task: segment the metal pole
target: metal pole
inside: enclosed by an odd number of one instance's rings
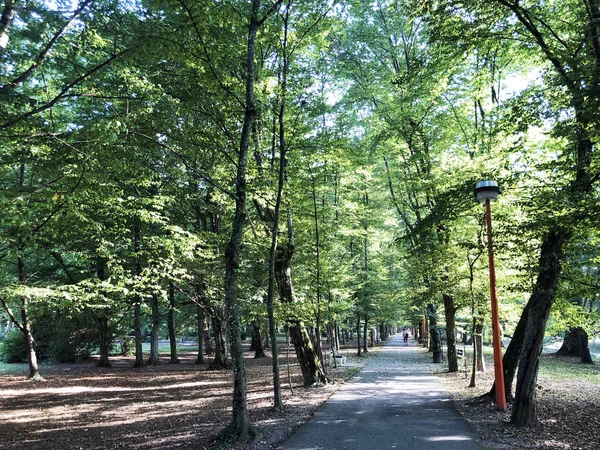
[[[495,376],[495,382],[496,404],[498,409],[503,411],[507,410],[506,401],[501,346],[501,339],[498,312],[498,304],[496,286],[495,268],[493,248],[491,212],[490,199],[486,199],[486,213],[487,231],[490,281],[491,306],[492,316],[493,347]]]

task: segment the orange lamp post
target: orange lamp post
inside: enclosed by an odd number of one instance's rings
[[[489,269],[491,302],[493,347],[495,378],[496,407],[500,410],[507,411],[505,392],[501,345],[501,337],[498,313],[498,305],[493,247],[492,232],[491,209],[491,202],[497,199],[501,191],[496,181],[487,180],[476,183],[475,194],[478,201],[485,204],[486,212],[487,238],[488,244]]]

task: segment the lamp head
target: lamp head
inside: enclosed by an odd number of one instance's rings
[[[495,201],[501,192],[497,182],[492,180],[485,180],[477,183],[474,191],[476,197],[479,202],[484,203],[488,199],[491,201]]]

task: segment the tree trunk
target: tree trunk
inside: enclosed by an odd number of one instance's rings
[[[588,333],[584,330],[582,328],[579,334],[580,361],[583,364],[594,364],[589,350]]]
[[[97,366],[100,367],[110,367],[109,355],[112,338],[108,325],[109,321],[107,317],[104,317],[94,314],[98,328],[99,334],[99,343],[100,357]],[[100,281],[105,281],[105,267],[106,263],[103,258],[98,257],[96,258],[97,268],[97,276]],[[101,295],[104,295],[103,291]]]
[[[263,345],[261,333],[260,328],[257,321],[254,321],[252,328],[251,350],[255,350],[255,354],[254,358],[262,358],[266,357]]]
[[[296,351],[297,356],[303,377],[304,385],[308,386],[318,383],[326,383],[327,379],[320,361],[311,341],[310,337],[303,323],[297,319],[292,319],[289,326],[291,339]],[[292,242],[288,239],[286,243],[277,249],[277,255],[274,270],[280,297],[281,303],[291,303],[295,302],[291,274],[291,259],[295,250]]]
[[[175,289],[174,285],[171,280],[169,283],[169,299],[168,322],[168,327],[170,346],[170,364],[179,364],[180,361],[177,355],[177,340],[175,330],[174,316],[175,312]]]
[[[439,331],[437,327],[437,314],[435,306],[436,305],[430,304],[428,306],[428,312],[430,335],[430,351],[441,351],[442,349],[441,337]]]
[[[134,324],[135,346],[135,360],[134,367],[139,368],[145,365],[143,356],[142,333],[142,328],[141,305],[142,299],[140,295],[136,294],[134,299],[135,303],[134,310]],[[133,222],[133,240],[135,264],[135,275],[140,277],[142,269],[139,255],[140,251],[140,239],[141,231],[138,217],[134,217]]]
[[[5,6],[0,19],[0,56],[3,54],[8,44],[9,39],[10,29],[13,21],[17,14],[17,2],[13,0],[5,0]]]
[[[22,328],[28,356],[29,380],[38,381],[42,380],[39,370],[35,348],[35,341],[31,331],[31,327],[28,312],[28,302],[26,298],[23,298],[21,310]]]
[[[556,356],[571,357],[579,357],[582,363],[591,363],[591,357],[588,346],[588,335],[582,327],[574,327],[568,329],[565,333],[564,339],[560,349],[555,354]]]
[[[456,350],[455,331],[455,316],[457,308],[454,302],[454,297],[448,293],[443,294],[446,323],[447,349],[448,361],[448,372],[458,372],[458,360]]]
[[[366,313],[364,317],[363,334],[363,349],[364,353],[368,353],[368,334],[369,336],[368,321],[369,317]]]
[[[160,326],[159,303],[157,294],[152,294],[151,301],[152,320],[150,354],[149,359],[147,365],[159,365],[159,330]]]
[[[525,333],[525,329],[531,298],[523,310],[519,321],[516,327],[510,342],[503,356],[503,365],[506,401],[512,403],[514,399],[512,388],[514,379],[518,366],[519,358],[523,343]],[[495,399],[495,383],[494,383],[489,393],[490,398]]]
[[[539,266],[539,273],[529,303],[523,346],[520,356],[517,377],[517,385],[511,423],[520,426],[535,426],[537,422],[537,414],[536,401],[539,360],[543,345],[543,338],[548,317],[554,299],[561,267],[561,261],[563,254],[563,246],[571,234],[564,229],[557,228],[550,231],[546,236],[542,244]]]
[[[196,364],[202,364],[205,362],[204,351],[204,341],[205,319],[204,312],[201,306],[197,304],[196,308],[197,318],[197,331],[198,351],[196,360]]]
[[[475,329],[474,340],[477,351],[476,363],[476,367],[477,371],[482,372],[486,372],[485,359],[483,355],[483,322],[477,321]]]
[[[141,328],[141,298],[136,295],[136,298],[134,310],[134,324],[135,346],[135,360],[134,367],[138,368],[145,366],[143,355],[142,331]]]
[[[362,356],[362,352],[360,334],[360,315],[357,311],[356,317],[357,315],[356,322],[357,344],[357,356],[360,357]]]
[[[100,356],[99,360],[97,364],[98,367],[111,367],[109,359],[110,348],[112,341],[112,337],[109,329],[108,322],[108,317],[103,317],[95,316],[98,327],[99,335],[99,344]]]
[[[214,360],[209,366],[208,370],[218,370],[231,369],[233,364],[227,358],[226,346],[223,333],[222,320],[215,310],[212,320],[212,325],[214,336]],[[240,338],[240,346],[241,344],[241,336]]]

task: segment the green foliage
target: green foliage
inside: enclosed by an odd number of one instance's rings
[[[0,361],[7,363],[19,363],[26,362],[27,358],[27,351],[23,334],[19,329],[14,329],[0,341]]]

